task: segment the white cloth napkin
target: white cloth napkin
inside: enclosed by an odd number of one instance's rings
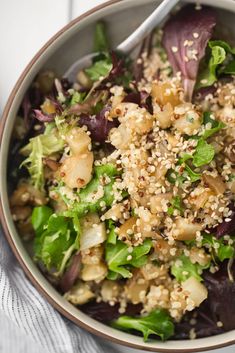
[[[98,342],[94,337],[63,317],[42,297],[28,280],[17,262],[8,245],[1,231],[0,232],[0,353],[100,353],[108,353],[107,349],[100,346]]]

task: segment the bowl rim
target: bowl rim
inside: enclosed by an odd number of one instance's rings
[[[65,317],[80,327],[97,336],[106,339],[110,342],[120,344],[131,348],[140,349],[146,351],[171,353],[176,352],[183,353],[200,352],[229,346],[235,343],[235,338],[221,343],[213,344],[209,346],[198,348],[181,348],[179,349],[150,347],[136,343],[131,343],[124,339],[117,338],[112,335],[102,332],[97,328],[91,326],[70,313],[64,308],[46,291],[33,274],[13,240],[13,237],[8,227],[3,208],[3,200],[0,192],[0,218],[3,229],[3,233],[9,245],[25,274],[30,281],[39,292],[55,309]],[[37,61],[54,42],[65,32],[84,19],[98,11],[118,3],[122,3],[122,0],[109,0],[104,3],[94,7],[88,11],[77,17],[64,26],[51,37],[36,53],[25,68],[19,77],[12,90],[5,105],[0,122],[0,148],[1,146],[6,122],[9,117],[9,113],[16,93],[21,86],[28,73]],[[217,337],[218,336],[210,336],[207,338]],[[232,0],[225,0],[226,3]],[[182,342],[186,340],[178,340]],[[220,337],[223,333],[219,335]]]

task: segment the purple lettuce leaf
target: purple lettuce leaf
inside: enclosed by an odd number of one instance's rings
[[[118,310],[120,306],[118,303],[112,306],[107,303],[103,302],[97,303],[96,301],[92,301],[80,307],[81,310],[92,318],[102,322],[107,323],[116,319],[121,315]],[[142,304],[136,304],[136,305],[129,303],[128,302],[126,310],[125,315],[134,316],[135,316],[139,315],[142,308]]]
[[[140,107],[141,100],[140,96],[140,92],[131,92],[129,93],[124,97],[123,102],[133,103],[139,105]]]
[[[105,115],[110,109],[110,107],[106,107],[103,109],[97,114],[95,116],[91,116],[86,114],[82,114],[80,117],[79,122],[79,126],[83,126],[83,125],[87,126],[87,127],[91,134],[92,141],[101,143],[102,144],[106,142],[109,133],[111,129],[118,126],[118,120],[111,121],[107,120]]]
[[[55,99],[52,97],[48,98],[47,98],[54,107],[55,109],[55,113],[49,114],[44,113],[42,110],[37,109],[33,109],[34,117],[39,121],[44,123],[45,122],[49,122],[53,121],[56,115],[56,114],[60,114],[63,112],[63,108],[61,104]]]
[[[77,115],[82,114],[86,114],[90,112],[92,107],[90,102],[86,102],[82,103],[77,103],[71,106],[68,111],[68,114],[75,114]]]
[[[200,308],[195,310],[191,312],[186,313],[180,322],[175,324],[175,334],[173,338],[178,340],[179,339],[190,339],[190,330],[194,328],[197,338],[206,337],[216,335],[224,332],[223,328],[217,326],[217,321],[210,309],[208,302],[206,302],[201,304]],[[190,324],[190,322],[194,322],[195,319],[196,321],[194,325]]]
[[[116,54],[113,50],[111,54],[112,62],[112,68],[107,78],[108,81],[112,80],[117,77],[122,75],[124,72],[124,58],[118,58],[117,54]]]
[[[42,110],[35,109],[33,110],[35,118],[39,121],[42,122],[50,122],[54,120],[55,114],[46,114],[41,111]]]
[[[101,91],[95,92],[87,98],[81,103],[77,103],[72,105],[68,110],[68,114],[74,114],[78,115],[83,114],[89,114],[93,111],[97,104],[103,101],[103,96],[107,93],[105,88],[105,91]]]
[[[140,94],[140,107],[144,108],[151,114],[153,114],[153,110],[152,101],[151,95],[145,91],[141,91]]]
[[[138,91],[136,92],[131,92],[126,95],[123,100],[123,102],[133,103],[138,104],[141,108],[145,108],[148,112],[152,114],[153,112],[153,110],[151,98],[150,94],[145,91],[138,92]]]
[[[209,95],[214,95],[217,89],[214,84],[213,86],[203,87],[202,87],[195,91],[193,97],[193,101],[199,103],[205,100],[205,98]]]
[[[59,284],[60,288],[62,291],[64,293],[70,290],[74,284],[79,275],[81,268],[81,257],[80,253],[76,253],[73,257],[70,265],[63,275],[61,279]]]
[[[215,231],[215,234],[217,238],[220,238],[224,236],[225,235],[235,235],[235,205],[231,203],[229,207],[232,212],[230,216],[227,218],[232,219],[228,222],[225,221],[225,220],[220,224],[218,226]]]
[[[194,329],[196,334],[197,338],[199,338],[217,335],[224,332],[223,328],[217,326],[217,321],[211,318],[212,314],[209,307],[208,303],[202,303],[200,308],[185,314],[181,322],[175,324],[175,334],[173,338],[177,340],[188,339],[190,338],[190,333],[191,329]],[[196,324],[194,325],[190,324],[191,320],[196,320]]]
[[[174,73],[181,72],[184,90],[185,90],[185,96],[186,100],[191,101],[195,84],[197,79],[200,60],[204,57],[207,44],[212,35],[216,22],[215,12],[210,7],[204,7],[200,10],[197,10],[194,5],[189,5],[184,7],[174,16],[169,19],[163,29],[163,38],[162,42],[168,56],[168,59],[173,69]]]
[[[41,92],[38,87],[34,86],[32,86],[26,93],[24,97],[21,105],[21,109],[24,120],[25,125],[29,130],[32,126],[33,122],[33,109],[35,109],[39,108],[42,103],[43,99],[43,96]]]
[[[117,79],[123,79],[125,75],[126,71],[126,67],[125,58],[123,57],[119,57],[113,50],[111,53],[112,68],[106,77],[99,82],[95,83],[94,88],[95,91],[102,90],[106,90],[110,87],[110,83],[112,85],[117,83]]]
[[[213,274],[206,270],[203,274],[205,284],[208,290],[208,298],[200,306],[200,307],[192,312],[188,312],[183,318],[181,322],[176,324],[175,339],[186,339],[190,337],[190,330],[194,328],[197,337],[206,337],[222,333],[230,330],[235,329],[235,282],[232,282],[229,278],[227,268],[229,262],[225,261],[220,264],[220,268],[219,271]],[[231,271],[234,277],[235,275],[235,264],[233,264]],[[218,326],[217,324],[220,320],[223,324],[223,326]],[[194,319],[194,324],[192,324],[192,319]]]
[[[204,277],[205,284],[208,290],[208,297],[207,301],[209,302],[210,309],[214,316],[217,321],[221,321],[223,324],[223,329],[226,331],[230,330],[235,329],[235,282],[230,280],[228,273],[228,262],[224,261],[220,266],[220,270],[213,274],[208,271],[205,272]],[[235,277],[235,263],[233,263],[231,270],[231,274]]]

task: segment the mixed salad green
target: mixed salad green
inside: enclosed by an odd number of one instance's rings
[[[235,49],[225,41],[214,37],[217,16],[212,9],[206,7],[199,11],[190,5],[183,8],[166,23],[161,34],[157,29],[143,44],[141,53],[136,60],[111,51],[104,21],[97,23],[94,41],[94,51],[99,53],[94,59],[92,65],[78,73],[76,82],[72,84],[65,79],[59,80],[50,71],[39,74],[23,101],[19,114],[19,129],[15,134],[19,148],[12,158],[14,166],[10,179],[17,174],[17,182],[11,197],[12,214],[22,238],[33,242],[34,258],[44,273],[67,299],[89,315],[121,330],[142,334],[145,341],[153,337],[162,339],[203,337],[235,329],[234,273],[235,209],[235,79]],[[224,313],[230,310],[232,314],[224,321]]]

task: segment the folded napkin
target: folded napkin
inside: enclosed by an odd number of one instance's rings
[[[100,346],[97,339],[60,315],[37,291],[31,283],[27,279],[10,249],[0,229],[0,353],[84,353],[108,353],[110,350]],[[113,347],[111,353],[115,353]]]

